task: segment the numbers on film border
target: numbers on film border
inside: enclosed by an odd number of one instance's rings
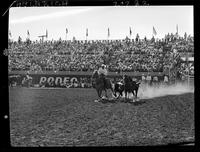
[[[17,7],[28,7],[35,6],[39,7],[52,6],[67,6],[68,4],[68,0],[41,0],[43,1],[37,0],[25,0],[27,1],[23,0],[17,0],[15,4],[12,6]]]
[[[13,7],[28,7],[35,6],[39,7],[52,6],[66,6],[70,5],[69,2],[69,0],[53,0],[55,1],[49,0],[40,0],[42,1],[38,0],[17,0],[13,5]],[[130,5],[135,6],[144,5],[142,6],[149,5],[149,0],[112,0],[109,2],[110,1],[106,1],[110,4],[114,6],[128,6]],[[87,2],[89,2],[88,0]],[[78,2],[77,3],[78,5]]]
[[[144,5],[149,5],[148,0],[123,0],[125,1],[121,0],[123,1],[114,1],[113,4],[115,6],[124,6],[133,5],[137,6],[141,5],[146,6]]]

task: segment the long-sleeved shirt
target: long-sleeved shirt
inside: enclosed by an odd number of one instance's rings
[[[108,73],[106,69],[100,68],[99,68],[98,72],[99,76],[100,74],[104,74],[106,77]]]

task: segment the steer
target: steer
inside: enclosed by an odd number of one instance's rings
[[[124,90],[124,84],[120,83],[122,82],[118,82],[114,84],[114,90],[113,88],[114,92],[114,96],[118,98],[121,96],[123,96],[123,94],[122,94]],[[117,95],[118,92],[118,97]]]

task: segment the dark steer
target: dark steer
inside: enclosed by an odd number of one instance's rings
[[[118,98],[121,96],[122,98],[123,94],[122,94],[124,90],[124,84],[120,83],[122,82],[118,82],[114,84],[114,90],[113,88],[114,92],[114,96]],[[118,92],[118,97],[117,95]]]
[[[127,93],[132,93],[136,98],[137,100],[137,95],[140,83],[141,82],[136,82],[132,80],[130,76],[124,75],[124,79],[123,77],[124,81],[124,86],[125,98],[127,98]]]

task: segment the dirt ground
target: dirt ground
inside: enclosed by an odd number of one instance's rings
[[[170,95],[148,99],[142,99],[137,103],[124,102],[120,100],[112,102],[93,102],[97,99],[97,95],[94,89],[42,89],[20,88],[10,88],[9,93],[10,119],[10,126],[11,146],[23,147],[29,146],[33,147],[42,146],[111,146],[130,146],[163,145],[189,141],[194,141],[194,93],[188,93],[177,95]]]

